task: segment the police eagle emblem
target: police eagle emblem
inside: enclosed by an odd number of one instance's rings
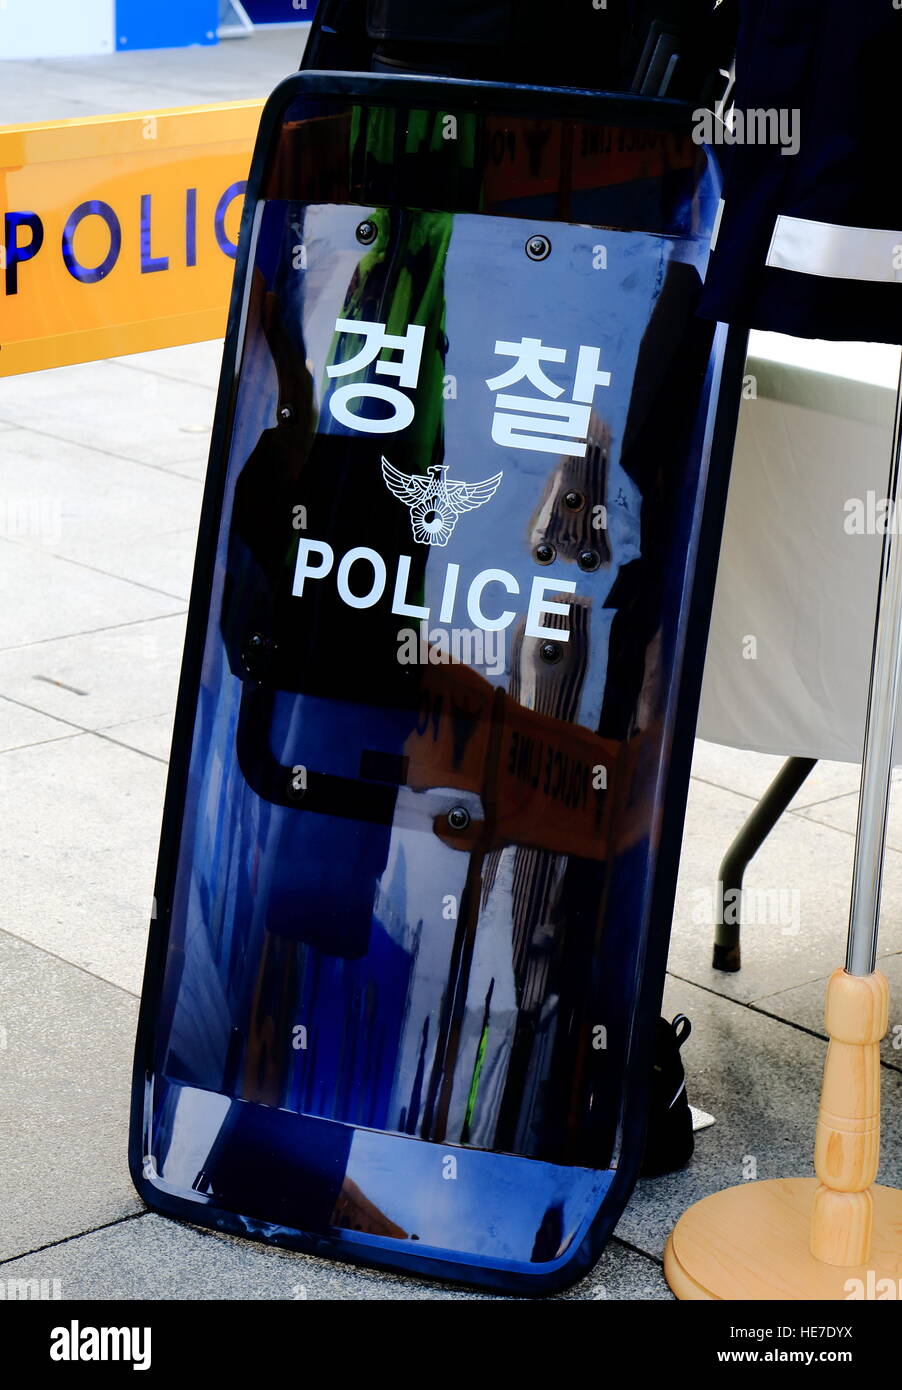
[[[504,472],[499,472],[486,480],[473,484],[447,479],[448,464],[430,465],[425,475],[408,475],[395,468],[383,455],[382,460],[382,475],[389,490],[409,508],[413,538],[420,544],[445,546],[450,538],[460,514],[478,508],[491,499],[500,484]]]

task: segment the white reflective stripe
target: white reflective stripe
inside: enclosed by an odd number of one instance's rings
[[[766,260],[766,266],[802,273],[840,279],[886,283],[902,282],[902,264],[897,267],[894,262],[902,262],[902,231],[840,225],[789,216],[782,214],[777,217]]]
[[[715,247],[720,227],[725,204],[724,199],[720,198],[717,206],[710,243],[710,250],[713,251]]]

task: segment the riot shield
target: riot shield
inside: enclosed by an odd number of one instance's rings
[[[298,1248],[513,1290],[541,1292],[564,1285],[591,1266],[625,1202],[640,1165],[649,1052],[659,1009],[700,676],[743,351],[694,314],[718,198],[718,175],[680,103],[407,77],[301,72],[278,87],[264,113],[246,198],[196,564],[169,777],[134,1078],[131,1167],[140,1195],[161,1212]]]

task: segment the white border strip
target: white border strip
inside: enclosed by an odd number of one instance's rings
[[[902,231],[840,225],[779,214],[776,220],[765,264],[769,267],[837,279],[885,283],[902,283]]]

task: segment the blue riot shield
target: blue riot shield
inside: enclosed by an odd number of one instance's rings
[[[744,346],[694,315],[718,199],[717,169],[690,136],[690,110],[675,102],[407,77],[301,72],[278,87],[264,113],[246,198],[196,564],[169,777],[134,1078],[131,1167],[140,1195],[158,1211],[287,1246],[522,1292],[561,1288],[591,1266],[627,1199],[641,1160],[650,1050],[659,1009],[701,671]]]

